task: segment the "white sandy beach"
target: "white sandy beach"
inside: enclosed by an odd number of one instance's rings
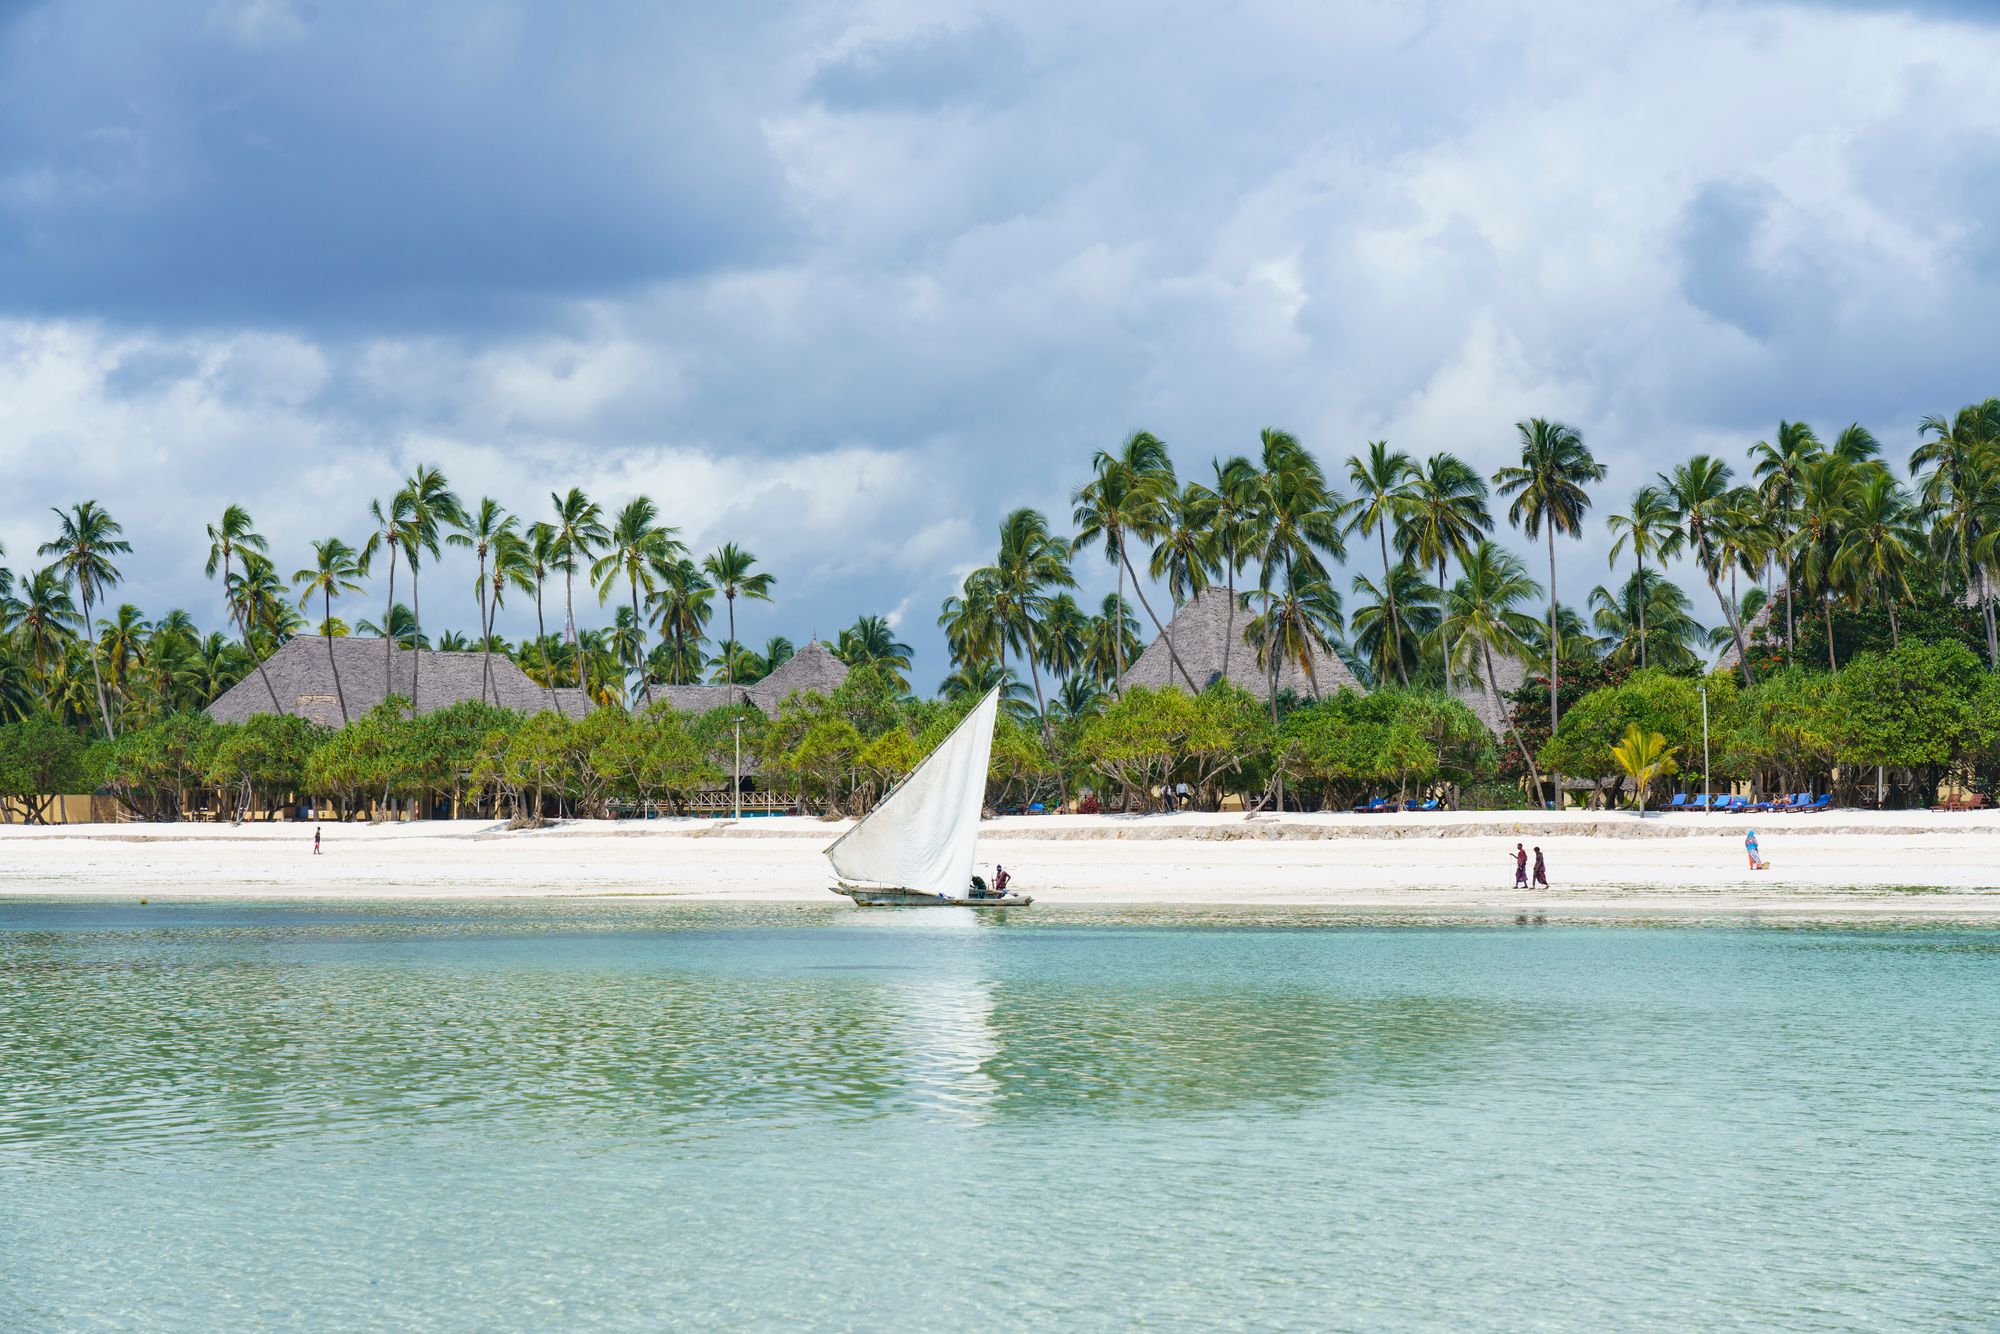
[[[1014,817],[982,826],[980,863],[1007,863],[1018,888],[1052,905],[1314,905],[1415,910],[1852,911],[1939,914],[2000,913],[2000,813],[1855,812],[1804,816],[1723,817],[1466,812],[1413,816],[1183,814],[1146,817]],[[524,833],[474,821],[379,825],[327,824],[324,856],[310,855],[312,825],[103,825],[0,828],[0,894],[324,898],[646,895],[675,899],[828,902],[831,877],[821,851],[847,823],[795,818],[578,822]],[[1545,850],[1553,888],[1526,895],[1512,887],[1511,850],[1517,840]],[[1757,827],[1770,871],[1751,873],[1740,844],[1746,828]]]

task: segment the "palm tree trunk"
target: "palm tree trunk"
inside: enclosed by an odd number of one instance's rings
[[[546,633],[543,603],[543,581],[539,573],[536,578],[535,593],[538,632],[537,643],[538,650],[541,654],[545,688],[549,692],[550,710],[561,716],[554,685],[554,670],[547,657]]]
[[[411,712],[414,717],[418,710],[419,673],[421,657],[421,646],[423,637],[421,633],[421,613],[419,569],[413,557],[412,571],[413,619],[412,671]]]
[[[1234,577],[1236,561],[1233,545],[1228,555],[1229,567],[1226,571],[1226,585],[1229,602],[1227,612],[1225,640],[1223,651],[1222,677],[1226,682],[1229,678],[1229,669],[1234,639],[1234,623],[1236,607],[1236,597],[1234,585]]]
[[[1888,600],[1887,607],[1892,634],[1892,650],[1899,647],[1899,631],[1895,608],[1895,602],[1893,598]]]
[[[1753,684],[1747,659],[1747,652],[1737,614],[1720,591],[1719,582],[1711,571],[1707,582],[1725,615],[1739,659],[1739,667],[1746,686]]]
[[[1113,647],[1114,673],[1111,685],[1114,696],[1121,691],[1124,666],[1122,654],[1123,634],[1123,584],[1125,568],[1121,547],[1120,560],[1116,568],[1116,587],[1115,602],[1116,622],[1113,628]]]
[[[1647,597],[1647,590],[1644,578],[1645,569],[1642,554],[1638,554],[1636,542],[1635,553],[1639,575],[1638,584],[1638,621],[1640,633],[1640,666],[1643,671],[1647,664],[1647,637],[1645,616]]]
[[[1991,587],[1986,571],[1983,566],[1979,572],[1980,595],[1987,637],[1991,670],[2000,671],[2000,633],[1996,633],[1996,618]]]
[[[1511,708],[1507,708],[1504,715],[1508,732],[1513,738],[1526,766],[1535,790],[1535,799],[1539,807],[1545,801],[1543,785],[1532,756],[1514,723]],[[1490,645],[1482,644],[1482,653],[1486,664],[1488,688],[1493,689],[1492,684],[1496,679]],[[1498,691],[1494,688],[1495,701],[1501,700]]]
[[[733,608],[735,595],[733,591],[726,591],[729,631],[729,640],[725,655],[726,684],[733,687],[733,671],[736,653],[739,651],[736,642]]]
[[[390,563],[388,587],[388,601],[382,628],[385,647],[384,695],[385,701],[393,692],[393,676],[392,667],[395,638],[393,625],[394,587],[396,564],[396,549],[392,539],[390,546]]]
[[[489,697],[491,657],[490,646],[491,638],[486,571],[486,556],[483,548],[479,557],[479,572],[476,584],[476,590],[478,595],[482,661],[481,702],[486,702]]]
[[[1132,574],[1136,593],[1166,646],[1173,665],[1180,673],[1191,694],[1200,692],[1178,655],[1171,638],[1153,611],[1134,570]],[[1129,563],[1121,546],[1120,555],[1129,568]]]
[[[1550,702],[1551,737],[1555,736],[1559,723],[1559,643],[1557,629],[1557,584],[1553,540],[1555,530],[1552,522],[1547,528],[1549,576]],[[1560,813],[1563,798],[1560,772],[1556,770],[1551,774],[1552,808]]]
[[[636,582],[628,577],[635,630],[634,655],[634,670],[639,675],[642,695],[645,705],[649,707],[651,702],[649,677],[644,667],[642,654],[644,633],[643,623],[639,619],[636,591]]]
[[[585,689],[583,653],[580,637],[574,618],[573,601],[573,571],[566,572],[566,617],[568,625],[568,632],[575,656],[577,689],[581,690]]]
[[[1440,555],[1438,581],[1440,621],[1438,629],[1440,655],[1442,663],[1444,690],[1448,696],[1452,693],[1451,663],[1447,631],[1448,623],[1448,605],[1446,599],[1446,560]]]
[[[1785,563],[1784,572],[1786,587],[1786,647],[1788,659],[1794,651],[1795,629],[1793,597],[1793,570],[1788,556]]]
[[[247,617],[239,614],[235,617],[244,642],[246,652],[256,664],[257,670],[261,681],[265,686],[275,712],[284,717],[286,712],[279,702],[269,678],[264,659],[257,654],[249,636]]]
[[[88,585],[79,579],[79,585],[82,592],[84,627],[100,713],[100,717],[107,739],[115,739],[115,732],[111,723],[108,704],[98,660],[97,638],[91,617],[92,602],[88,592]]]
[[[330,589],[323,590],[324,623],[323,628],[331,672],[336,689],[336,695],[341,714],[343,727],[347,726],[350,720],[344,697],[344,691],[338,674],[337,659],[332,646],[330,599]]]
[[[1387,638],[1385,642],[1389,652],[1394,656],[1401,686],[1408,687],[1407,669],[1400,656],[1400,639],[1397,633],[1397,620],[1392,575],[1386,545],[1386,522],[1378,523],[1378,532],[1384,572],[1383,592],[1387,614]]]
[[[1823,622],[1826,632],[1830,671],[1837,671],[1833,633],[1831,621],[1831,597],[1822,595]]]
[[[1043,690],[1039,677],[1038,656],[1034,634],[1031,625],[1026,632],[1027,644],[1026,655],[1029,660],[1041,723],[1041,730],[1046,750],[1052,764],[1056,764],[1060,806],[1067,807],[1067,790],[1066,777],[1056,759]]]

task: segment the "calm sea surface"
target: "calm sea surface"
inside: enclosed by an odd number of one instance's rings
[[[2000,1314],[2000,931],[1975,927],[1413,924],[1309,913],[1092,914],[1040,907],[999,920],[935,911],[527,903],[347,906],[0,902],[0,1328],[25,1329],[860,1327],[1760,1327],[1860,1329],[1918,1322],[1993,1327]]]

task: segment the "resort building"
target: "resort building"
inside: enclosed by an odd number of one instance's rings
[[[811,692],[829,694],[846,680],[849,668],[815,638],[760,680],[743,685],[705,684],[654,686],[652,693],[655,700],[665,698],[676,711],[698,714],[737,704],[750,703],[766,716],[775,716],[782,701],[794,693]]]
[[[1254,613],[1232,605],[1227,589],[1212,588],[1195,595],[1176,612],[1163,633],[1134,660],[1119,679],[1121,690],[1139,686],[1155,689],[1171,685],[1185,690],[1187,683],[1172,661],[1176,654],[1198,691],[1224,678],[1225,658],[1227,680],[1262,701],[1273,694],[1270,673],[1258,664],[1256,650],[1244,638]],[[1361,692],[1365,689],[1338,655],[1311,655],[1309,671],[1291,659],[1282,663],[1275,682],[1278,693],[1289,691],[1304,699],[1330,695],[1344,689]]]
[[[483,653],[396,649],[388,656],[385,692],[385,647],[381,638],[300,636],[290,639],[265,661],[263,672],[253,671],[212,703],[206,712],[217,722],[240,723],[257,714],[286,713],[329,726],[341,726],[343,699],[348,720],[358,719],[393,693],[412,699],[419,715],[482,697],[499,707],[530,714],[553,709],[572,719],[584,716],[592,707],[586,693],[574,687],[548,688],[535,684],[520,667],[504,655]]]
[[[1520,660],[1495,653],[1492,660],[1492,680],[1454,678],[1452,694],[1470,709],[1496,738],[1505,738],[1511,703],[1507,697],[1526,681],[1526,669]]]

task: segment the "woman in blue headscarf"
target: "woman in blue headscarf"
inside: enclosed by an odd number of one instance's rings
[[[1752,829],[1746,833],[1745,845],[1748,856],[1750,869],[1755,870],[1765,869],[1760,856],[1756,830]]]

